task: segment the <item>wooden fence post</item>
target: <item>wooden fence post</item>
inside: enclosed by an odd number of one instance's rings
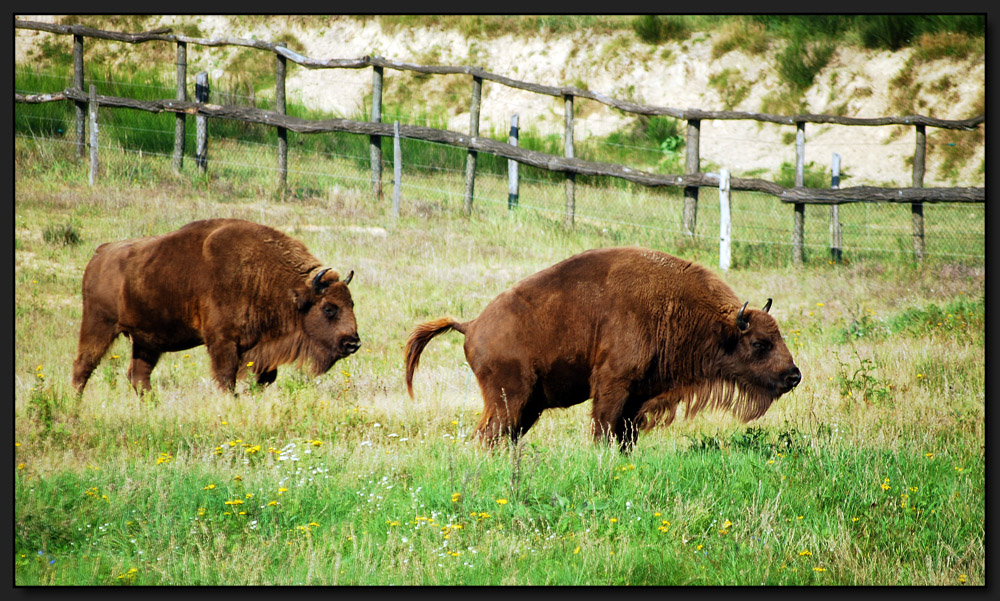
[[[804,215],[805,203],[794,203],[794,219],[792,239],[793,263],[802,264],[804,260]],[[804,183],[804,155],[805,133],[805,122],[796,122],[796,156],[795,187],[802,187]]]
[[[730,173],[728,169],[722,168],[720,172],[719,194],[720,204],[720,267],[723,272],[728,271],[731,263],[731,225],[730,202]]]
[[[401,175],[402,171],[401,164],[401,146],[399,129],[400,125],[398,119],[394,123],[393,154],[393,183],[392,214],[394,221],[398,220],[400,209],[401,183]]]
[[[468,152],[466,169],[465,184],[464,211],[466,215],[471,215],[474,192],[475,176],[477,157],[478,152],[470,149]],[[473,75],[473,86],[470,110],[470,138],[478,137],[479,133],[479,127],[482,81],[481,77]]]
[[[98,127],[97,123],[98,113],[98,103],[96,97],[96,86],[91,83],[89,91],[89,100],[88,107],[89,111],[90,133],[90,161],[89,184],[93,188],[99,167],[98,156]]]
[[[508,158],[508,209],[511,210],[517,207],[519,190],[518,168],[519,162]],[[519,144],[519,133],[518,128],[519,114],[512,114],[508,143],[516,148]]]
[[[841,224],[839,221],[839,205],[833,203],[830,207],[831,259],[837,263],[842,263],[842,235]],[[837,153],[833,153],[832,157],[831,180],[831,189],[839,189],[840,177],[841,156]]]
[[[74,88],[83,93],[84,89],[83,42],[83,36],[78,34],[74,34],[73,39],[73,50]],[[77,153],[79,158],[85,157],[86,137],[86,103],[80,101],[75,102],[76,114],[76,133]]]
[[[207,117],[203,115],[196,115],[196,163],[200,173],[204,175],[207,171],[208,149]],[[195,96],[196,103],[207,103],[209,98],[209,84],[207,72],[201,72],[196,75]]]
[[[925,125],[919,123],[916,127],[915,155],[913,160],[912,183],[913,188],[922,188],[925,170],[925,160],[926,144]],[[914,252],[917,259],[923,260],[925,253],[923,202],[913,202],[911,206],[912,225]]]
[[[377,200],[381,200],[383,196],[382,183],[382,163],[381,136],[371,134],[370,142],[371,177],[373,192]],[[373,64],[373,76],[372,101],[370,121],[374,123],[381,123],[383,82],[383,67]]]
[[[564,140],[564,153],[567,158],[573,158],[575,155],[574,136],[574,113],[573,106],[574,96],[565,93],[564,98],[565,129]],[[573,227],[575,218],[575,173],[566,171],[565,188],[566,197],[565,206],[564,225],[567,227]]]
[[[175,116],[175,136],[173,158],[172,166],[175,173],[180,173],[182,169],[185,142],[186,116],[184,112],[178,112]],[[179,101],[187,101],[186,84],[186,42],[177,41],[177,62],[176,66],[177,76],[177,92],[176,96]]]
[[[283,199],[288,188],[288,130],[278,125],[278,197]],[[286,59],[283,55],[275,53],[276,60],[274,67],[274,109],[280,114],[285,115],[285,73]]]
[[[287,129],[278,125],[277,129],[278,149],[278,192],[279,198],[283,198],[287,190]],[[286,96],[285,91],[286,69],[286,57],[276,52],[276,73],[275,110],[282,115],[286,115]]]
[[[700,153],[699,147],[700,139],[700,119],[690,119],[687,126],[686,149],[686,161],[685,168],[687,175],[699,173]],[[684,203],[682,219],[682,229],[685,234],[693,236],[696,228],[697,206],[699,191],[698,186],[686,186],[684,190]]]

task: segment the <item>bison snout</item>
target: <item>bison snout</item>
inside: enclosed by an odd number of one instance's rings
[[[790,390],[798,385],[801,381],[801,371],[796,367],[794,367],[783,374],[783,380],[788,390]]]
[[[352,335],[344,338],[340,343],[341,351],[346,355],[354,354],[361,346],[360,338],[356,335]]]

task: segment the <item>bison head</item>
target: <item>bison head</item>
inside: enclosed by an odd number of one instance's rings
[[[801,373],[794,361],[781,335],[776,321],[768,312],[771,305],[770,298],[762,309],[747,309],[747,302],[737,311],[733,323],[724,326],[721,364],[722,378],[734,382],[740,387],[742,395],[765,411],[770,402],[796,387],[801,380]]]
[[[312,360],[314,374],[319,375],[329,370],[336,361],[356,352],[360,346],[360,339],[357,332],[357,326],[353,309],[354,305],[348,286],[353,276],[352,270],[344,280],[340,280],[338,274],[327,268],[317,273],[308,285],[293,291],[293,296],[298,310],[302,318],[301,322],[308,355]]]

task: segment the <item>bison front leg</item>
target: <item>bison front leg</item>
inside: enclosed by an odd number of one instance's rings
[[[228,340],[217,340],[210,342],[206,341],[206,347],[210,360],[213,377],[221,388],[231,392],[235,390],[236,379],[239,368],[240,358],[236,342]]]
[[[160,351],[146,347],[137,342],[133,342],[132,356],[128,370],[128,376],[134,390],[140,394],[151,390],[151,385],[150,376],[151,372],[156,365],[161,355]]]
[[[273,369],[257,373],[257,383],[261,385],[265,385],[272,384],[276,379],[277,373],[277,369]]]
[[[641,403],[636,399],[630,396],[624,386],[613,385],[604,387],[593,395],[592,421],[593,433],[597,441],[609,444],[616,441],[622,453],[630,453],[634,448],[638,435],[637,419]]]

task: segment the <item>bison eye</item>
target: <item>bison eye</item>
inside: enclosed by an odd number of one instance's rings
[[[327,305],[323,307],[323,311],[326,316],[331,319],[335,318],[338,313],[338,307],[335,305]]]
[[[751,342],[751,346],[756,350],[761,351],[765,351],[770,349],[771,345],[769,341],[765,340],[756,340]]]

